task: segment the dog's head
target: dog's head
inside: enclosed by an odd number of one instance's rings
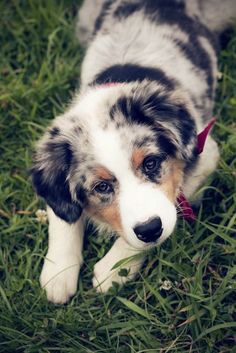
[[[64,115],[57,118],[41,140],[36,150],[32,171],[33,183],[39,195],[45,198],[46,202],[60,218],[70,223],[77,221],[83,211],[93,219],[106,224],[121,235],[134,247],[141,248],[163,241],[172,233],[177,219],[176,198],[183,183],[186,170],[196,161],[196,132],[192,109],[182,93],[168,91],[154,83],[143,82],[138,84],[121,84],[110,87],[94,87],[85,94],[78,96]]]

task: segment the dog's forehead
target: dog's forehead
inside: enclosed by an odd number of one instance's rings
[[[121,174],[129,169],[129,163],[132,146],[131,142],[125,146],[123,139],[119,133],[113,126],[105,130],[99,129],[95,130],[97,131],[92,131],[92,136],[93,153],[96,161],[100,164],[108,169],[117,177]]]
[[[132,126],[126,123],[118,129],[115,123],[110,121],[107,125],[105,129],[98,126],[90,131],[90,139],[92,147],[92,151],[95,161],[99,164],[105,167],[110,171],[118,178],[123,176],[131,167],[131,160],[134,149],[140,144],[140,145],[149,139],[151,140],[152,136],[152,132],[148,128],[144,126]]]
[[[107,168],[116,174],[129,167],[133,151],[135,147],[140,146],[144,144],[149,145],[155,140],[154,134],[150,127],[138,124],[131,124],[127,119],[120,111],[116,111],[116,121],[111,114],[111,109],[124,92],[124,88],[122,85],[119,87],[102,87],[91,91],[74,103],[70,113],[73,116],[77,117],[76,121],[82,128],[82,133],[88,137],[88,142],[82,146],[84,153],[88,152],[92,156],[95,163],[100,164]],[[117,120],[122,123],[117,125]]]
[[[116,101],[124,89],[123,85],[112,87],[107,87],[99,86],[95,89],[89,89],[85,94],[81,94],[75,98],[71,108],[70,112],[73,116],[77,116],[79,120],[83,125],[91,130],[94,125],[98,125],[103,126],[108,118],[109,109]]]

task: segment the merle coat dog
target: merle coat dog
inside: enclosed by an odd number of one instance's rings
[[[80,89],[64,114],[55,119],[37,146],[32,171],[33,182],[38,194],[44,198],[48,206],[49,230],[49,247],[40,279],[49,300],[55,303],[65,303],[76,291],[78,276],[82,261],[83,227],[85,218],[91,219],[100,226],[104,226],[117,234],[117,239],[109,252],[95,266],[93,284],[99,291],[106,292],[114,281],[121,283],[135,276],[143,262],[142,257],[131,257],[143,250],[161,243],[173,233],[177,218],[178,196],[181,191],[188,197],[192,196],[210,173],[215,170],[219,156],[216,142],[209,136],[202,154],[197,153],[197,135],[205,126],[212,116],[217,80],[217,64],[218,36],[229,24],[236,11],[235,0],[129,0],[85,0],[78,17],[77,31],[79,40],[88,48],[82,65]],[[123,267],[128,269],[128,277],[120,277],[113,265],[125,258],[130,258]]]

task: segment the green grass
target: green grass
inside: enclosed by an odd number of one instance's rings
[[[37,222],[35,212],[45,204],[34,195],[27,171],[30,167],[33,145],[53,117],[64,110],[77,84],[82,56],[82,51],[74,36],[74,20],[76,1],[17,0],[7,1],[1,0],[0,5],[0,42],[1,46],[0,67],[0,153],[1,157],[0,178],[0,352],[64,352],[77,353],[81,352],[120,353],[133,352],[186,353],[228,353],[234,351],[236,334],[235,233],[236,186],[236,160],[236,31],[225,51],[221,52],[220,69],[223,75],[219,85],[216,112],[219,117],[214,133],[221,149],[221,160],[218,168],[206,190],[203,204],[196,222],[191,225],[180,220],[174,235],[160,248],[154,250],[149,254],[147,263],[136,280],[122,288],[114,287],[108,295],[97,294],[91,287],[93,265],[105,254],[104,240],[90,233],[86,242],[84,255],[86,262],[82,269],[77,294],[68,305],[56,306],[48,303],[38,281],[47,245],[47,226]],[[169,290],[162,289],[160,283],[168,279],[172,285]],[[105,242],[108,250],[109,244],[108,238]]]

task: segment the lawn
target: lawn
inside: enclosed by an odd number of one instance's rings
[[[83,52],[74,35],[75,13],[79,1],[57,0],[1,0],[0,5],[0,42],[1,46],[0,67],[0,239],[0,352],[25,352],[116,353],[140,352],[179,353],[229,353],[234,351],[236,343],[236,284],[235,280],[236,184],[236,30],[220,57],[220,69],[222,76],[220,80],[215,111],[218,121],[213,133],[221,148],[221,158],[218,169],[205,187],[205,195],[196,223],[189,224],[180,219],[176,231],[161,247],[153,250],[148,255],[148,260],[136,280],[121,288],[115,285],[107,295],[97,294],[91,285],[93,266],[104,254],[112,240],[102,234],[98,237],[90,228],[85,244],[84,256],[86,260],[81,272],[77,294],[68,305],[56,306],[47,302],[44,292],[40,288],[38,280],[47,246],[47,225],[39,222],[36,216],[36,211],[45,207],[43,201],[38,199],[33,191],[28,172],[30,167],[33,146],[53,117],[62,112],[77,86]]]

